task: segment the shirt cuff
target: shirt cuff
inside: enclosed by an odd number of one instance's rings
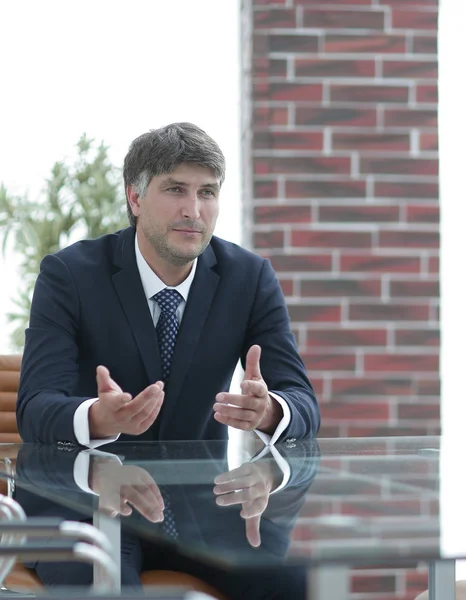
[[[121,460],[116,455],[102,452],[97,450],[86,450],[80,452],[76,457],[73,468],[73,475],[76,485],[85,492],[95,495],[98,495],[90,488],[89,483],[90,456],[102,456],[107,459],[111,459],[120,464],[122,464]]]
[[[101,439],[90,439],[89,422],[89,410],[92,404],[96,402],[99,398],[91,398],[81,403],[74,413],[73,422],[73,427],[75,436],[79,444],[91,448],[96,448],[101,445],[113,442],[119,438],[120,434],[112,437]]]
[[[256,429],[255,432],[266,445],[274,445],[281,435],[285,429],[289,426],[291,419],[291,412],[289,407],[286,401],[282,397],[277,394],[273,392],[269,391],[269,395],[275,399],[281,405],[283,412],[283,416],[276,429],[272,436],[266,433],[260,431]]]
[[[288,463],[285,458],[283,458],[275,446],[266,445],[262,450],[262,451],[252,458],[250,462],[254,462],[264,457],[268,454],[271,453],[273,457],[283,474],[283,478],[281,483],[271,494],[271,495],[277,492],[285,487],[288,483],[290,479],[291,475],[291,469]]]

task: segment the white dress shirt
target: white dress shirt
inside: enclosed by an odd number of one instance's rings
[[[176,313],[179,323],[181,323],[192,282],[193,282],[197,266],[197,257],[188,276],[182,283],[175,287],[167,286],[153,271],[141,254],[136,235],[135,237],[135,252],[137,265],[142,284],[149,307],[150,312],[153,318],[154,326],[156,326],[161,310],[153,296],[165,288],[170,287],[177,290],[182,297]],[[75,412],[73,422],[75,436],[80,444],[92,448],[117,440],[120,434],[110,438],[100,439],[90,439],[88,412],[90,407],[99,398],[91,398],[82,403]],[[279,402],[283,411],[283,416],[272,436],[258,430],[254,431],[266,445],[274,444],[289,424],[291,419],[291,413],[287,403],[282,397],[275,393],[268,393]]]

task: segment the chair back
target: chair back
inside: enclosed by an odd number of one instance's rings
[[[0,355],[0,443],[17,443],[21,442],[17,427],[16,418],[16,405],[22,355]]]

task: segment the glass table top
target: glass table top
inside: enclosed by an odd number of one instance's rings
[[[390,564],[466,557],[466,540],[455,549],[454,555],[443,546],[439,505],[441,486],[441,439],[436,437],[289,440],[270,449],[252,435],[239,448],[222,441],[113,443],[91,450],[66,445],[0,444],[0,477],[14,481],[14,496],[30,516],[60,516],[66,519],[89,519],[98,514],[121,520],[122,528],[159,543],[175,545],[181,552],[221,564],[246,567],[259,565],[343,563],[347,565]]]

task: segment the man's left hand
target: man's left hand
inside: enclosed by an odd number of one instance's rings
[[[242,394],[234,394],[223,392],[217,395],[214,407],[214,418],[221,423],[234,428],[249,431],[257,429],[266,433],[273,434],[283,416],[283,411],[279,403],[269,395],[267,386],[261,375],[260,366],[261,346],[255,345],[248,350],[244,378],[241,386]]]

